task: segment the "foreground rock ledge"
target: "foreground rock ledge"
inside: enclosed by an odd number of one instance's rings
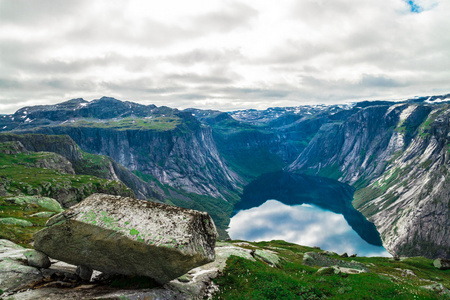
[[[78,204],[48,220],[45,228],[34,235],[35,242],[33,247],[53,258],[75,265],[83,265],[102,272],[116,274],[148,276],[163,284],[184,274],[191,269],[214,260],[215,256],[214,248],[217,237],[217,231],[211,218],[207,213],[156,203],[124,197],[101,194],[94,194]]]

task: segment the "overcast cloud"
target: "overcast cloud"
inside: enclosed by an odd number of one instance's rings
[[[450,0],[357,0],[277,0],[238,0],[234,1],[212,0],[118,1],[0,0],[0,113],[11,113],[26,105],[55,103],[79,97],[89,100],[106,96],[147,104],[165,105],[180,108],[191,107],[226,110],[320,103],[338,103],[371,99],[397,99],[450,92]]]

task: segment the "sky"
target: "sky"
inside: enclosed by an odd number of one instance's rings
[[[261,109],[277,106],[294,106],[308,104],[329,104],[380,99],[386,100],[410,98],[415,96],[438,95],[450,92],[450,0],[301,0],[189,0],[127,0],[66,1],[54,0],[0,0],[0,113],[12,113],[23,106],[53,104],[74,98],[95,99],[105,96],[146,104],[164,105],[177,108],[192,107],[225,111],[252,108]]]
[[[236,215],[231,218],[228,232],[231,238],[252,241],[259,241],[282,240],[298,244],[312,247],[317,246],[324,250],[328,250],[340,254],[346,252],[350,255],[355,253],[361,256],[391,256],[383,247],[371,245],[362,239],[349,225],[342,215],[325,210],[313,205],[306,204],[290,206],[282,203],[276,200],[268,200],[261,206],[239,211]]]

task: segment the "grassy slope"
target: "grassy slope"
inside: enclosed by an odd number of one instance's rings
[[[122,131],[127,130],[148,130],[163,131],[172,130],[182,123],[181,122],[180,118],[174,116],[170,117],[141,118],[131,118],[131,117],[115,120],[110,120],[104,121],[85,119],[63,125],[63,126],[78,127],[103,128],[110,128],[116,130]]]
[[[81,197],[90,195],[94,191],[105,191],[109,190],[131,195],[132,193],[122,184],[118,182],[98,178],[93,176],[65,174],[53,169],[39,168],[34,167],[33,164],[37,159],[52,159],[53,153],[34,152],[28,153],[9,154],[0,153],[0,175],[4,183],[8,182],[5,188],[7,192],[13,195],[17,194],[34,195],[42,195],[50,197],[54,197],[60,189],[68,189],[73,188],[81,191]]]
[[[20,205],[8,202],[5,197],[0,197],[0,218],[7,218],[12,217],[29,221],[33,223],[33,227],[25,227],[14,225],[0,224],[0,239],[7,239],[25,247],[30,247],[30,242],[32,242],[32,237],[33,233],[43,228],[48,218],[44,217],[33,217],[30,215],[40,212],[47,211],[49,210],[37,205],[30,204]]]
[[[317,274],[318,267],[312,267],[301,264],[305,252],[320,250],[281,241],[250,243],[249,248],[261,248],[276,251],[282,259],[280,267],[273,267],[261,261],[254,262],[235,256],[230,257],[227,262],[227,266],[219,277],[214,280],[221,290],[213,298],[218,299],[373,299],[450,299],[449,296],[438,295],[436,292],[427,290],[421,287],[437,282],[450,288],[450,270],[443,271],[432,267],[432,261],[421,257],[409,258],[399,261],[395,261],[391,258],[371,257],[341,258],[337,256],[333,257],[347,261],[353,260],[365,264],[369,267],[370,272],[359,274],[336,274],[329,272],[321,275]],[[406,270],[410,270],[416,275],[406,275]]]

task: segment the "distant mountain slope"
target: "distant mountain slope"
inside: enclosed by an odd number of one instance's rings
[[[200,122],[211,127],[213,131],[213,135],[220,153],[235,171],[248,182],[260,175],[265,173],[277,171],[294,161],[305,148],[323,124],[346,117],[353,105],[316,105],[312,106],[287,107],[279,108],[269,108],[265,110],[245,110],[226,113],[210,110],[189,109],[184,110],[193,114]]]
[[[448,183],[450,135],[450,104],[403,103],[399,104],[366,106],[343,122],[324,124],[308,146],[286,170],[335,178],[358,187],[353,205],[374,223],[380,232],[385,246],[390,252],[405,255],[423,255],[429,257],[450,257],[450,213],[449,206],[450,184]]]
[[[429,257],[450,256],[449,231],[450,227],[448,169],[450,122],[449,118],[450,94],[438,96],[422,97],[397,102],[383,101],[365,101],[349,105],[323,105],[236,111],[227,113],[210,110],[189,109],[182,111],[165,107],[148,106],[104,97],[90,102],[80,99],[73,99],[57,105],[26,107],[11,115],[0,116],[0,131],[68,135],[86,152],[111,156],[108,174],[114,174],[137,192],[149,187],[142,195],[147,196],[157,190],[165,202],[185,207],[205,210],[211,212],[223,239],[234,204],[238,201],[243,186],[262,174],[282,170],[333,178],[352,185],[356,188],[353,205],[378,227],[385,247],[393,253],[401,255],[423,255]],[[71,161],[76,161],[75,152],[62,143],[60,153]],[[74,171],[96,172],[90,165],[73,163]],[[128,178],[133,183],[128,183],[122,178]],[[90,159],[88,154],[83,154],[85,159]],[[125,167],[117,167],[115,162]]]

